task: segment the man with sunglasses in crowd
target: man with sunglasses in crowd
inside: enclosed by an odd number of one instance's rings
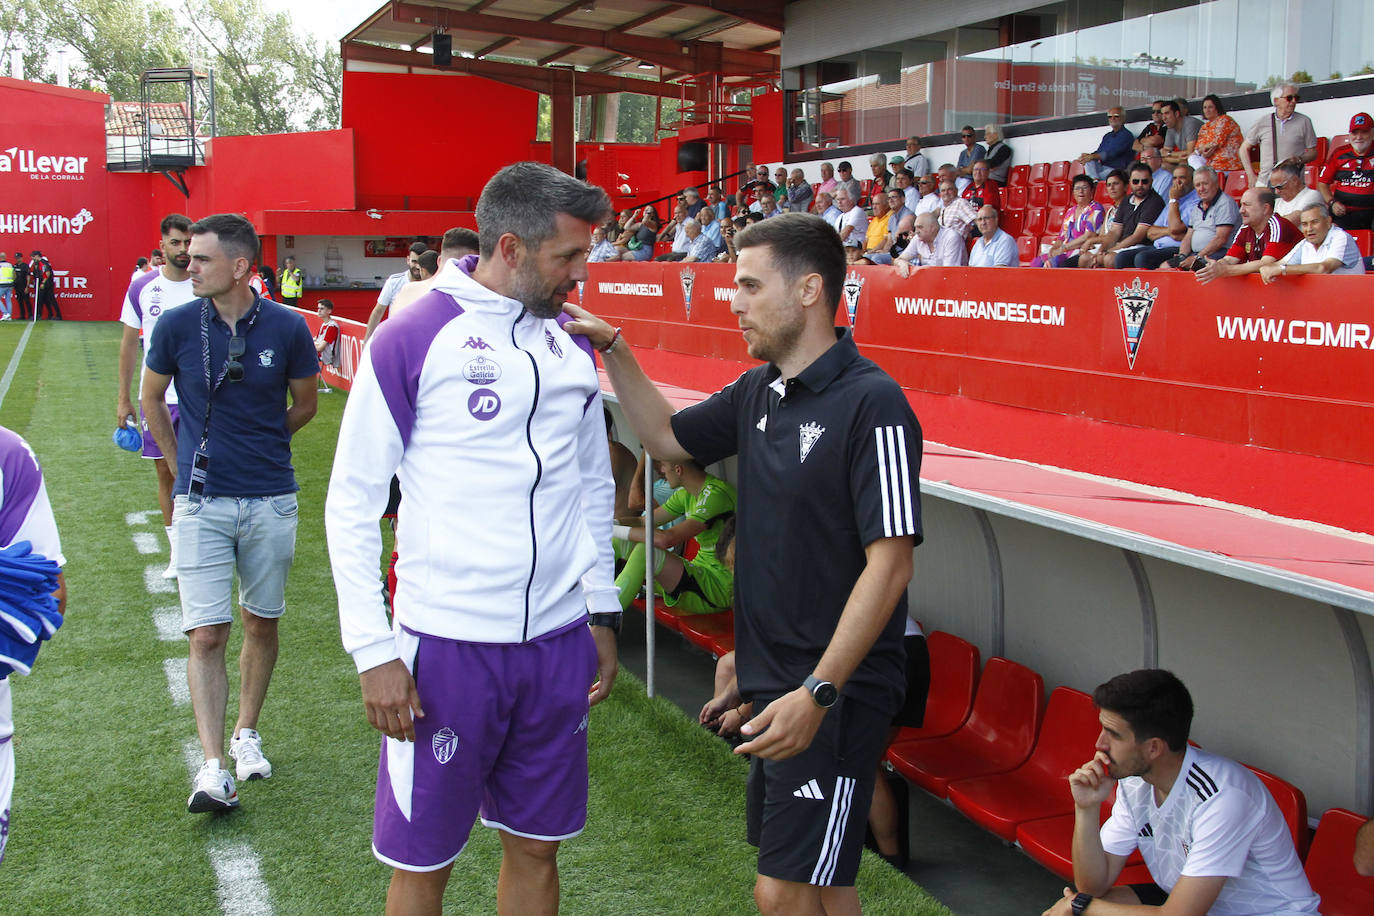
[[[188,809],[193,812],[222,811],[239,805],[234,778],[222,767],[228,684],[224,658],[232,619],[232,581],[237,568],[244,635],[240,658],[241,683],[237,718],[230,747],[239,781],[270,777],[272,768],[262,751],[258,720],[277,655],[278,621],[285,609],[284,589],[295,546],[298,489],[291,463],[291,437],[316,414],[316,354],[310,332],[300,314],[256,295],[249,284],[259,240],[249,220],[234,214],[217,214],[191,225],[188,273],[198,299],[162,314],[146,357],[142,404],[149,428],[175,474],[173,514],[184,630],[189,638],[188,682],[204,763],[194,778]],[[163,395],[174,380],[180,399],[180,425],[175,433]]]
[[[1238,154],[1251,188],[1267,186],[1271,169],[1279,163],[1292,163],[1300,169],[1316,159],[1317,134],[1311,121],[1307,116],[1296,112],[1299,95],[1297,84],[1285,82],[1271,89],[1274,112],[1258,117],[1246,133]],[[1251,161],[1251,149],[1259,148],[1259,168],[1257,176]]]
[[[1086,254],[1080,257],[1079,266],[1127,269],[1133,266],[1135,254],[1145,247],[1149,228],[1164,210],[1164,200],[1154,188],[1150,166],[1141,160],[1132,165],[1129,174],[1129,194],[1119,205],[1114,220],[1104,231],[1104,250],[1100,255]]]

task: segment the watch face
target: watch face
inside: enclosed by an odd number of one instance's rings
[[[838,692],[834,685],[828,682],[821,682],[813,689],[813,696],[816,702],[819,706],[827,708],[834,705],[838,697]]]

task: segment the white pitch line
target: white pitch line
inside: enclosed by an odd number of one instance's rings
[[[184,641],[186,637],[182,627],[182,615],[180,607],[167,607],[155,608],[153,612],[153,620],[158,633],[158,637],[160,641],[177,642]]]
[[[162,574],[165,568],[160,565],[150,565],[144,568],[145,589],[151,594],[170,594],[177,592],[177,586],[175,580],[164,579]]]
[[[187,670],[188,662],[186,658],[169,658],[164,660],[163,666],[167,681],[168,689],[175,707],[182,708],[190,705],[191,699],[187,677]]]
[[[227,916],[272,916],[274,911],[269,890],[262,876],[261,859],[248,842],[209,839],[208,850],[217,879],[217,892],[222,912]],[[189,773],[194,777],[203,760],[202,749],[197,739],[192,738],[183,743],[183,755]]]
[[[161,543],[157,535],[147,532],[134,532],[131,536],[138,553],[144,555],[156,554],[161,552]]]
[[[160,510],[146,510],[148,511],[132,512],[126,513],[125,518],[126,524],[131,527],[136,527],[148,524],[149,520],[153,515],[158,514]]]
[[[33,328],[34,323],[30,322],[21,335],[10,361],[0,381],[0,404],[3,404],[4,399],[7,394],[15,375]]]

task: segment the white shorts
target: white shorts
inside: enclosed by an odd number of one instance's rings
[[[0,679],[0,862],[2,862],[9,833],[11,802],[14,780],[14,764],[12,740],[13,725],[12,721],[11,692],[9,678]]]

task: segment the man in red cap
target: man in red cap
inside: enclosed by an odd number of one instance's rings
[[[1369,230],[1374,222],[1374,150],[1371,143],[1371,132],[1374,128],[1374,121],[1368,113],[1362,112],[1352,117],[1349,127],[1350,141],[1332,152],[1318,178],[1318,189],[1329,205],[1335,224],[1346,230]]]

